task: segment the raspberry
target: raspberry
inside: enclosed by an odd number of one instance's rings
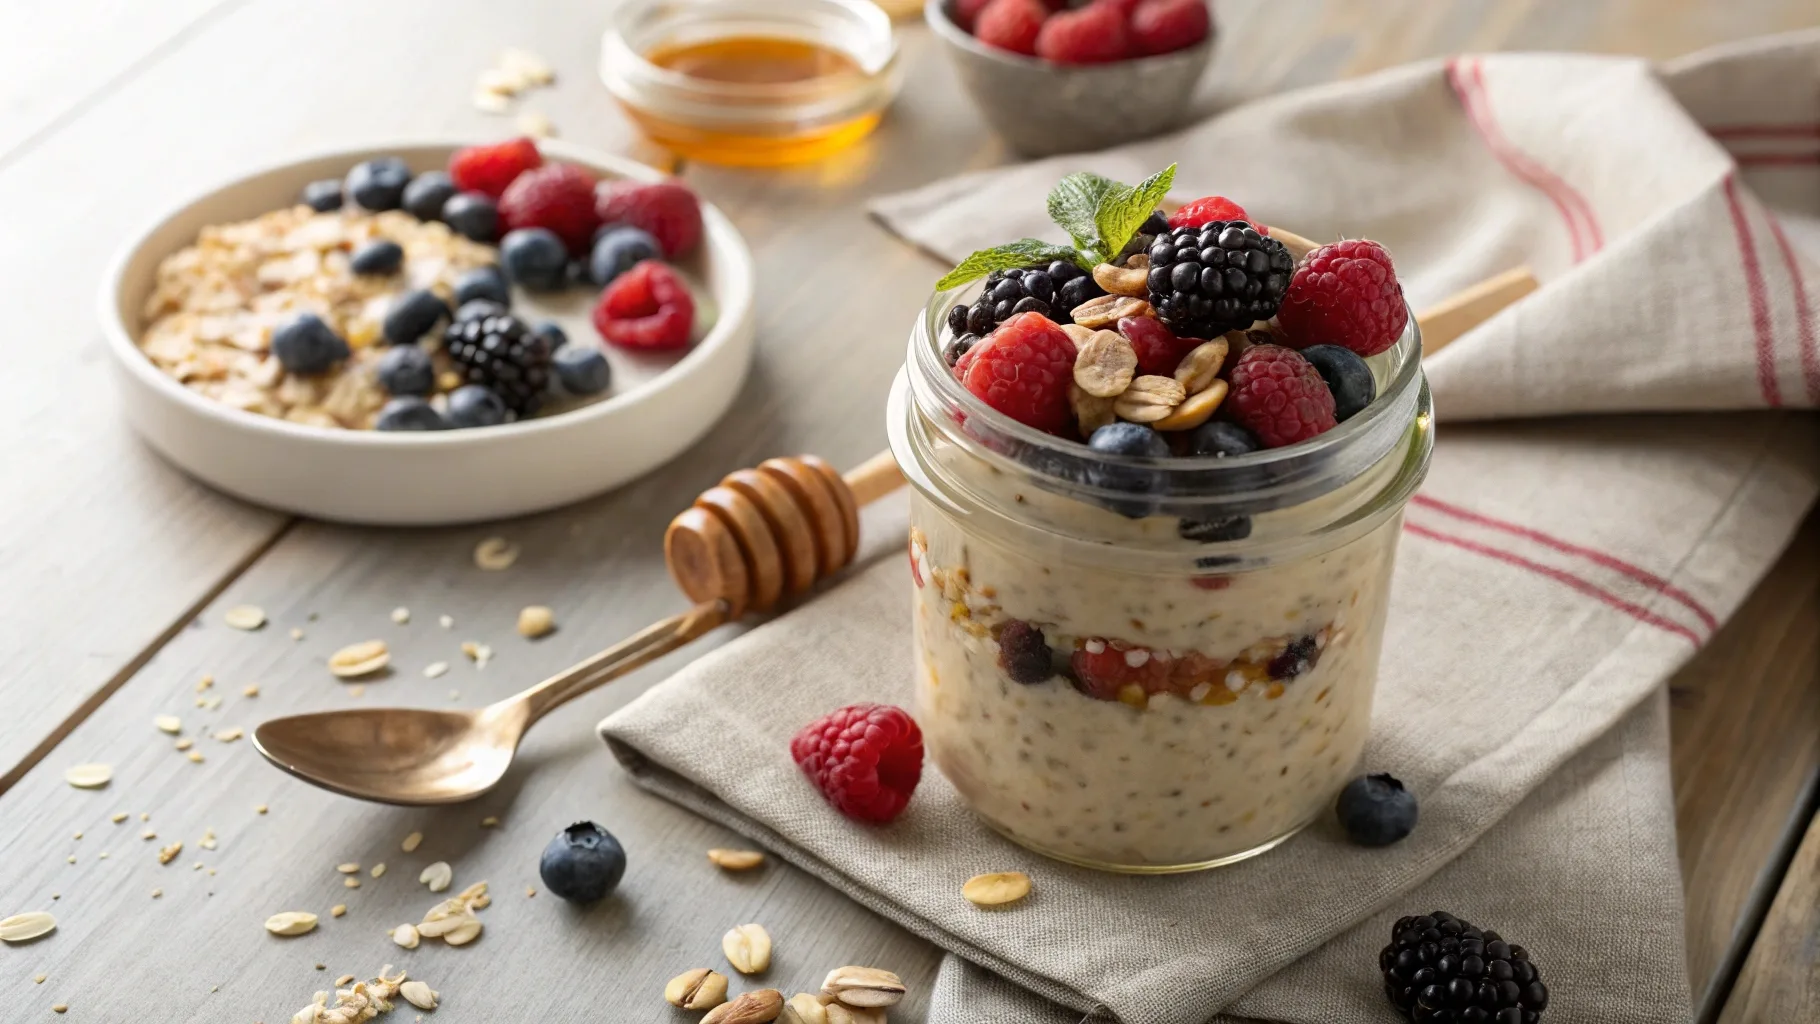
[[[967,390],[994,409],[1026,425],[1057,435],[1071,428],[1073,417],[1068,395],[1077,351],[1073,342],[1061,328],[1038,313],[1024,313],[1013,317],[963,356],[960,380]]]
[[[1151,317],[1126,317],[1118,321],[1117,330],[1131,345],[1138,357],[1138,373],[1144,375],[1172,376],[1184,356],[1194,348],[1203,343],[1201,339],[1178,337],[1159,321]]]
[[[1196,227],[1215,221],[1241,220],[1251,223],[1247,213],[1236,202],[1221,196],[1210,196],[1191,201],[1181,207],[1168,217],[1169,228]],[[1262,232],[1262,226],[1252,224]]]
[[[683,349],[689,345],[693,325],[694,303],[687,286],[673,269],[656,260],[647,260],[637,264],[614,280],[601,294],[592,314],[593,325],[605,340],[626,348],[649,350]]]
[[[1201,42],[1209,35],[1211,20],[1205,0],[1142,0],[1130,14],[1130,39],[1133,52],[1142,55],[1156,55],[1188,48]],[[1209,219],[1235,219],[1229,216]],[[1241,212],[1237,219],[1244,219]]]
[[[459,191],[479,191],[497,200],[522,172],[542,166],[543,160],[533,140],[527,136],[492,145],[468,147],[457,151],[450,160],[450,176]]]
[[[605,185],[600,189],[595,208],[602,224],[625,224],[638,227],[656,238],[666,258],[675,259],[688,255],[699,244],[703,229],[699,200],[689,188],[676,181],[651,182],[615,181]]]
[[[539,226],[554,232],[572,255],[586,254],[599,221],[595,208],[595,177],[581,168],[570,164],[552,164],[525,172],[515,179],[500,197],[498,211],[506,231]]]
[[[1312,438],[1336,425],[1334,398],[1316,369],[1295,350],[1272,344],[1259,344],[1246,349],[1235,362],[1230,373],[1230,393],[1225,405],[1232,419],[1253,432],[1267,448],[1282,447]]]
[[[1301,262],[1292,277],[1276,318],[1294,349],[1320,344],[1338,344],[1362,356],[1372,356],[1393,346],[1407,325],[1408,311],[1389,253],[1376,242],[1359,239],[1339,241],[1313,250]]]
[[[1135,684],[1146,694],[1169,691],[1174,667],[1171,661],[1156,657],[1147,649],[1130,647],[1120,642],[1089,638],[1082,641],[1071,657],[1071,666],[1078,680],[1077,688],[1090,697],[1103,700],[1118,700],[1125,686]]]
[[[969,32],[973,32],[980,14],[985,7],[989,5],[990,0],[956,0],[953,11],[953,19],[957,25]]]
[[[1038,0],[990,0],[976,17],[974,35],[981,43],[1009,51],[1031,56],[1035,55],[1038,36],[1050,11]]]
[[[1087,64],[1118,61],[1132,55],[1125,18],[1117,5],[1110,3],[1095,3],[1087,7],[1055,14],[1043,23],[1035,45],[1035,53],[1044,59],[1061,64]]]
[[[1128,21],[1132,13],[1143,0],[1094,0],[1096,5],[1110,7],[1117,10],[1122,17]]]
[[[832,807],[848,817],[865,822],[887,823],[904,810],[921,777],[923,757],[922,737],[915,721],[901,708],[863,702],[845,707],[809,724],[796,734],[790,745],[792,758]]]

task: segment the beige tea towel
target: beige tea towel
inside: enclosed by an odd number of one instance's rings
[[[1662,683],[1722,624],[1781,550],[1820,486],[1813,417],[1777,406],[1811,407],[1820,388],[1813,282],[1820,273],[1820,111],[1790,104],[1820,94],[1820,34],[1807,32],[1657,68],[1632,59],[1508,54],[1419,65],[1241,107],[1165,141],[968,176],[885,201],[877,212],[900,235],[949,259],[1022,234],[1053,238],[1040,199],[1056,178],[1083,167],[1127,181],[1178,161],[1177,197],[1232,195],[1259,219],[1314,237],[1372,236],[1389,246],[1415,306],[1520,262],[1534,267],[1545,287],[1436,356],[1429,366],[1441,428],[1433,470],[1405,519],[1366,769],[1394,771],[1421,797],[1421,826],[1394,848],[1362,850],[1324,821],[1268,855],[1211,873],[1163,878],[1119,877],[1072,869],[1023,852],[980,825],[932,770],[902,818],[883,828],[857,827],[826,807],[789,762],[787,739],[803,722],[858,699],[909,703],[912,671],[901,499],[868,513],[873,563],[830,593],[712,653],[603,723],[603,735],[643,785],[743,832],[949,952],[930,1018],[949,1022],[1073,1022],[1090,1013],[1132,1024],[1192,1024],[1237,1018],[1317,1024],[1397,1019],[1382,994],[1375,956],[1396,916],[1443,908],[1515,937],[1532,950],[1554,995],[1546,1020],[1591,1024],[1684,1022],[1688,1015]],[[957,894],[969,874],[1011,868],[1030,872],[1037,890],[1014,912],[982,913]]]

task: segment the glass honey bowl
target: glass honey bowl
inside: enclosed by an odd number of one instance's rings
[[[849,148],[874,130],[902,80],[889,16],[869,0],[629,0],[617,10],[603,40],[600,74],[610,92],[651,140],[685,158],[735,166],[772,167],[814,161]]]

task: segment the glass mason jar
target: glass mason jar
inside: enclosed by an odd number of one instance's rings
[[[1367,736],[1392,567],[1404,506],[1425,475],[1433,445],[1430,401],[1414,318],[1393,348],[1369,360],[1379,396],[1366,410],[1307,443],[1235,457],[1143,458],[1105,455],[1012,421],[966,393],[940,355],[940,327],[965,289],[935,294],[916,322],[887,413],[892,449],[913,488],[910,545],[915,602],[917,717],[932,760],[981,818],[1009,838],[1046,856],[1092,868],[1137,873],[1179,872],[1220,866],[1268,851],[1328,809],[1352,773]]]

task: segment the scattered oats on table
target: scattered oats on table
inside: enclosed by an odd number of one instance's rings
[[[330,911],[331,917],[338,918],[344,916],[347,911],[347,906],[344,904],[337,904],[331,907]]]
[[[250,684],[242,689],[243,696],[251,698],[259,696],[260,690],[257,684]]]
[[[480,827],[485,828],[498,828],[500,825],[500,819],[496,816],[489,815],[482,818],[480,822]]]
[[[393,622],[397,624],[408,624],[411,617],[410,610],[406,607],[400,606],[395,608],[390,612],[390,617]]]
[[[263,609],[253,605],[242,605],[229,608],[224,614],[225,623],[233,628],[245,631],[257,630],[264,626],[267,620]]]
[[[75,765],[65,771],[65,781],[74,788],[92,789],[105,787],[112,778],[112,770],[110,765],[99,763]]]
[[[369,872],[370,877],[376,879],[382,877],[387,870],[387,866],[384,862],[380,862],[373,865]]]
[[[451,629],[454,623],[452,616],[444,614],[439,617],[439,626],[444,629]]]
[[[402,851],[407,853],[414,852],[423,840],[423,833],[414,831],[406,836],[401,845]]]
[[[517,622],[517,630],[521,636],[528,638],[539,638],[547,635],[555,629],[554,612],[549,606],[533,605],[521,609]]]
[[[214,738],[219,741],[225,743],[231,743],[244,737],[244,730],[239,727],[230,727],[215,734]]]
[[[428,678],[437,678],[447,673],[450,667],[448,662],[444,661],[437,661],[429,664],[423,670],[423,675]]]
[[[479,541],[473,552],[473,559],[476,566],[484,571],[502,571],[514,564],[520,554],[520,548],[503,537],[493,536]]]
[[[268,805],[262,803],[254,806],[255,813],[260,815],[264,815],[268,813],[269,809]]]
[[[176,734],[182,732],[182,722],[178,716],[167,714],[161,714],[154,717],[153,724],[158,730],[168,734]]]

